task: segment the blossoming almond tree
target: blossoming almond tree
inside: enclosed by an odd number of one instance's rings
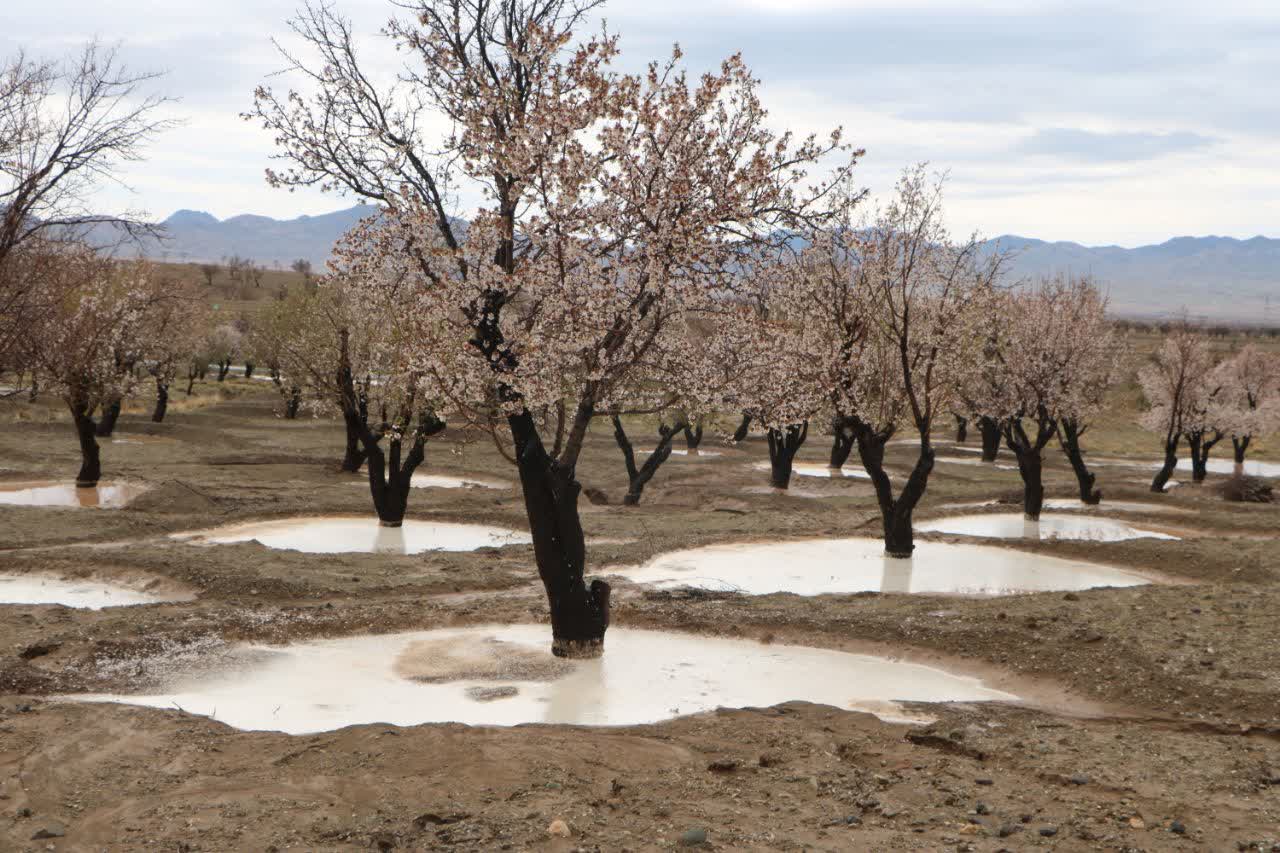
[[[1089,384],[1098,381],[1099,363],[1111,361],[1104,303],[1093,286],[1085,279],[1060,276],[1030,287],[1000,294],[991,300],[987,355],[995,366],[994,381],[982,373],[976,394],[979,413],[999,423],[1007,445],[1015,455],[1024,484],[1024,513],[1028,519],[1038,520],[1043,506],[1042,451],[1068,421],[1074,455],[1068,452],[1081,483],[1082,498],[1095,504],[1100,497],[1092,488],[1093,476],[1087,471],[1078,444],[1081,423],[1099,389]]]
[[[60,397],[69,408],[80,444],[82,464],[76,479],[77,486],[94,487],[101,477],[100,451],[96,438],[95,412],[128,395],[139,381],[132,362],[119,356],[126,351],[140,359],[149,355],[147,336],[151,315],[172,298],[146,262],[117,263],[86,248],[65,245],[57,248],[57,262],[46,265],[42,286],[60,294],[52,310],[45,313],[42,323],[27,330],[30,343],[27,349],[37,366],[47,391]]]
[[[1236,474],[1241,474],[1250,444],[1255,437],[1269,434],[1280,430],[1280,357],[1262,350],[1255,345],[1249,344],[1216,368],[1213,383],[1222,389],[1218,396],[1219,418],[1231,436]]]
[[[351,42],[334,23],[317,46],[325,57],[336,39],[342,55],[314,75],[322,94],[309,104],[299,98],[285,104],[260,94],[258,114],[276,129],[297,170],[282,181],[334,182],[387,204],[384,248],[415,281],[416,366],[425,377],[449,376],[460,410],[506,422],[520,476],[539,570],[550,604],[554,653],[563,656],[599,656],[609,619],[609,584],[584,579],[586,552],[578,510],[577,462],[591,419],[616,407],[632,371],[642,369],[665,327],[696,311],[721,280],[730,276],[743,246],[768,238],[801,217],[823,188],[803,189],[808,168],[839,147],[839,139],[794,141],[767,131],[755,81],[737,57],[692,84],[673,62],[653,66],[641,77],[611,74],[607,65],[617,53],[617,40],[604,35],[574,44],[573,31],[591,5],[562,0],[503,0],[499,2],[421,2],[412,6],[417,20],[392,22],[386,31],[415,63],[403,76],[412,101],[448,119],[457,129],[430,146],[411,133],[383,132],[407,112],[354,139],[316,115],[349,112],[351,99],[364,117],[387,99],[358,74]],[[464,230],[448,215],[446,188],[464,180],[485,195],[485,203]],[[536,414],[563,405],[566,419],[546,436]],[[372,145],[389,158],[380,165],[351,151],[351,144]],[[341,167],[350,155],[362,160],[357,174]],[[469,358],[469,367],[459,367],[459,350]]]
[[[1151,492],[1162,493],[1177,465],[1177,453],[1179,445],[1186,432],[1196,401],[1213,367],[1212,355],[1204,339],[1184,323],[1173,329],[1147,363],[1138,371],[1138,380],[1148,407],[1139,421],[1145,429],[1161,434],[1165,460],[1151,483]]]
[[[942,179],[931,179],[923,165],[906,170],[896,186],[896,194],[870,227],[856,231],[850,284],[864,301],[866,331],[859,346],[849,349],[836,390],[841,408],[851,416],[861,460],[872,481],[881,511],[887,556],[908,558],[913,550],[912,513],[924,493],[935,460],[930,434],[935,421],[959,405],[961,388],[981,363],[983,308],[991,299],[1004,259],[1000,253],[982,255],[975,237],[960,243],[951,238],[942,220]],[[918,459],[897,496],[890,475],[884,468],[885,445],[903,424],[913,426],[920,439]]]

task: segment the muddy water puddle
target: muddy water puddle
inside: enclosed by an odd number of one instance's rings
[[[567,662],[550,656],[550,630],[547,626],[519,625],[452,629],[315,641],[282,647],[244,646],[237,651],[238,663],[179,676],[155,694],[70,696],[78,701],[113,702],[169,709],[212,717],[235,728],[305,734],[362,724],[412,725],[449,722],[505,726],[533,723],[609,726],[645,724],[726,707],[762,707],[799,699],[872,714],[894,721],[924,721],[898,702],[1015,701],[1017,696],[991,688],[978,679],[937,668],[880,657],[812,648],[615,627],[608,631],[603,659]]]
[[[1009,539],[1047,540],[1060,539],[1102,542],[1114,542],[1143,538],[1177,541],[1179,537],[1164,533],[1135,527],[1118,520],[1092,515],[1077,514],[1065,515],[1042,515],[1038,521],[1026,519],[1021,513],[996,513],[948,517],[920,523],[915,528],[920,531],[957,535]]]
[[[192,595],[159,589],[151,590],[132,585],[96,579],[67,579],[31,574],[0,574],[0,604],[43,605],[55,604],[68,607],[98,610],[107,607],[148,604],[190,600]]]
[[[103,482],[94,487],[78,487],[72,483],[49,481],[0,483],[0,505],[40,507],[87,508],[113,509],[122,508],[149,488],[143,484],[116,482]]]
[[[911,559],[886,558],[882,540],[861,538],[722,545],[667,553],[638,568],[609,568],[609,573],[665,588],[686,587],[760,595],[786,591],[797,595],[846,594],[862,592],[946,594],[995,596],[1027,592],[1132,586],[1153,582],[1149,577],[1115,567],[1051,557],[1005,548],[940,542],[917,542]]]
[[[870,476],[864,469],[850,465],[845,466],[839,469],[834,469],[824,465],[807,463],[795,463],[792,468],[792,473],[796,476],[832,479],[852,479],[869,480]],[[759,471],[771,471],[770,463],[757,463],[754,468]]]
[[[358,553],[415,554],[430,551],[472,551],[482,548],[531,543],[529,533],[491,526],[414,520],[406,520],[401,527],[383,527],[376,518],[308,517],[246,523],[192,533],[171,534],[171,538],[195,544],[212,545],[255,541],[269,548],[315,553]]]
[[[499,490],[513,488],[515,484],[509,481],[468,477],[460,477],[445,475],[435,475],[415,474],[412,478],[410,484],[414,488],[473,489],[490,489]],[[367,482],[355,482],[351,484],[368,488]]]

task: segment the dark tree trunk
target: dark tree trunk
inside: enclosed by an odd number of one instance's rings
[[[699,452],[700,445],[703,439],[704,428],[700,419],[695,425],[685,424],[682,429],[685,438],[687,454],[690,456],[696,456]]]
[[[807,437],[808,421],[798,425],[792,425],[782,429],[770,428],[767,434],[771,469],[770,483],[772,487],[779,490],[786,490],[789,486],[795,456]]]
[[[1096,505],[1100,503],[1103,496],[1100,490],[1094,488],[1096,476],[1088,470],[1080,443],[1080,438],[1088,427],[1069,419],[1061,422],[1059,436],[1060,444],[1069,461],[1077,479],[1081,501],[1087,505]]]
[[[117,398],[113,400],[107,405],[103,411],[102,416],[96,427],[96,433],[97,437],[110,437],[113,433],[121,411],[121,400]]]
[[[999,423],[990,417],[980,416],[978,422],[982,440],[982,452],[981,459],[985,462],[993,462],[997,459],[1001,441],[1001,429]]]
[[[293,386],[285,399],[285,409],[284,414],[285,418],[291,420],[296,418],[300,409],[301,397],[301,390]]]
[[[674,427],[660,426],[658,443],[643,465],[636,466],[633,444],[626,434],[620,416],[611,416],[616,443],[622,451],[629,480],[629,485],[623,503],[628,506],[634,506],[639,504],[645,487],[655,474],[660,466],[670,457],[672,449],[671,445],[678,428]]]
[[[219,382],[223,382],[229,373],[231,365],[230,359],[224,359],[219,362],[217,380]]]
[[[895,500],[889,477],[884,468],[884,452],[893,432],[878,432],[863,423],[855,427],[856,440],[861,460],[873,483],[881,513],[886,555],[895,558],[910,558],[914,549],[913,524],[913,512],[926,490],[928,478],[934,465],[934,452],[929,442],[927,432],[922,432],[919,457],[899,496]]]
[[[575,478],[573,466],[562,465],[547,454],[531,414],[524,411],[508,416],[539,573],[549,601],[553,636],[552,653],[558,657],[579,658],[599,657],[603,654],[604,636],[609,623],[610,585],[601,580],[593,580],[588,588],[584,580],[585,560],[585,542],[577,505],[581,487]]]
[[[1203,431],[1191,431],[1187,436],[1192,462],[1192,476],[1193,482],[1200,483],[1204,482],[1207,476],[1207,464],[1212,449],[1223,437],[1221,433],[1215,433],[1211,438]]]
[[[402,421],[400,434],[409,433],[410,443],[409,452],[402,457],[403,440],[384,422],[378,435],[366,427],[361,432],[360,438],[366,457],[371,495],[381,525],[385,527],[401,527],[406,513],[412,475],[425,458],[425,449],[428,439],[442,431],[446,425],[431,413],[423,413],[409,430],[410,415]],[[382,437],[388,438],[385,452],[381,444]]]
[[[1057,422],[1042,407],[1034,420],[1035,436],[1027,435],[1022,416],[1010,418],[1003,424],[1003,433],[1008,447],[1015,455],[1024,485],[1024,515],[1029,520],[1038,521],[1043,508],[1044,492],[1042,475],[1043,465],[1043,449],[1057,432]]]
[[[251,362],[245,362],[245,368],[244,377],[246,380],[251,379],[255,368],[255,365]]]
[[[76,487],[93,487],[97,485],[101,476],[100,453],[99,446],[96,440],[96,426],[89,412],[88,406],[78,406],[72,405],[71,410],[78,437],[82,458],[82,464],[76,479]]]
[[[1176,468],[1177,462],[1177,452],[1180,438],[1180,434],[1174,433],[1165,440],[1165,455],[1163,464],[1153,479],[1150,489],[1152,493],[1163,493],[1167,484]]]
[[[832,420],[833,443],[828,466],[834,471],[841,470],[851,454],[855,441],[853,431],[848,419],[842,416],[837,416]]]
[[[1246,435],[1239,437],[1233,436],[1232,441],[1233,445],[1234,473],[1238,476],[1243,474],[1246,457],[1252,436]]]
[[[955,415],[956,423],[956,435],[955,439],[956,443],[965,443],[967,439],[968,418],[959,415]]]
[[[157,390],[156,401],[152,417],[152,421],[156,423],[162,423],[166,414],[169,395],[168,388],[168,384],[157,380],[156,386]]]
[[[366,428],[365,420],[359,413],[346,410],[343,414],[346,433],[346,440],[344,456],[341,466],[343,472],[358,472],[365,462],[366,453],[362,446],[361,439],[361,434]]]
[[[733,435],[733,442],[739,443],[745,440],[748,434],[752,418],[749,414],[743,413],[741,422]]]

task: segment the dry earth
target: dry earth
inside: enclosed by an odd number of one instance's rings
[[[341,430],[332,419],[279,420],[270,391],[241,381],[201,406],[180,407],[164,425],[126,413],[118,433],[141,440],[103,445],[107,476],[151,485],[148,493],[123,510],[0,508],[0,570],[115,579],[195,597],[192,601],[95,611],[0,604],[0,850],[658,850],[692,846],[722,850],[1280,850],[1280,506],[1226,505],[1209,484],[1151,497],[1137,468],[1099,468],[1108,499],[1160,502],[1184,511],[1116,516],[1186,536],[1181,542],[1035,543],[1016,547],[1158,572],[1181,584],[987,599],[869,594],[802,597],[665,592],[619,583],[614,623],[879,653],[950,666],[1030,698],[1029,706],[951,705],[924,708],[937,722],[917,728],[807,703],[720,712],[621,729],[372,725],[309,736],[241,732],[182,712],[67,703],[53,697],[78,691],[137,690],[238,640],[269,641],[486,623],[545,621],[546,612],[526,545],[464,553],[311,555],[246,544],[203,547],[171,540],[169,534],[260,518],[370,512],[361,477],[336,472]],[[752,440],[715,458],[670,460],[637,508],[583,504],[594,572],[642,562],[662,550],[754,539],[875,535],[877,519],[868,485],[853,480],[796,482],[809,497],[756,494],[764,445]],[[76,466],[74,435],[54,411],[31,407],[0,424],[0,479],[68,479]],[[411,517],[523,527],[523,503],[514,489],[415,490]],[[944,515],[943,504],[987,499],[1017,489],[1017,471],[940,463],[919,518]],[[488,444],[449,434],[429,446],[427,471],[514,480],[514,473]],[[617,499],[625,487],[621,459],[606,429],[594,433],[579,472],[585,483]],[[1072,495],[1070,472],[1053,453],[1047,478],[1050,495]],[[815,434],[803,456],[822,462],[826,440]],[[890,457],[901,469],[913,449],[895,445]],[[568,836],[547,832],[559,820]]]

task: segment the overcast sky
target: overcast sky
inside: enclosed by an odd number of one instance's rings
[[[681,42],[693,70],[702,70],[738,50],[764,82],[763,95],[776,127],[820,132],[837,123],[868,154],[860,167],[863,183],[877,193],[888,189],[903,166],[923,159],[950,173],[950,217],[954,230],[1131,246],[1183,235],[1280,236],[1280,4],[1273,0],[1082,2],[1054,3],[1032,0],[615,0],[605,10],[611,29],[621,34],[626,68],[637,68]],[[237,115],[250,106],[253,87],[281,66],[269,38],[284,34],[296,0],[6,0],[0,46],[7,55],[21,46],[38,55],[64,55],[92,36],[119,43],[131,67],[168,72],[158,88],[180,99],[172,111],[186,123],[155,143],[147,163],[127,173],[134,197],[115,189],[105,192],[104,205],[142,207],[160,219],[180,208],[203,209],[221,218],[245,212],[285,217],[326,212],[352,203],[341,197],[269,189],[261,177],[273,147],[267,134]],[[331,0],[367,38],[365,53],[388,69],[396,59],[375,33],[394,9],[386,0]]]

